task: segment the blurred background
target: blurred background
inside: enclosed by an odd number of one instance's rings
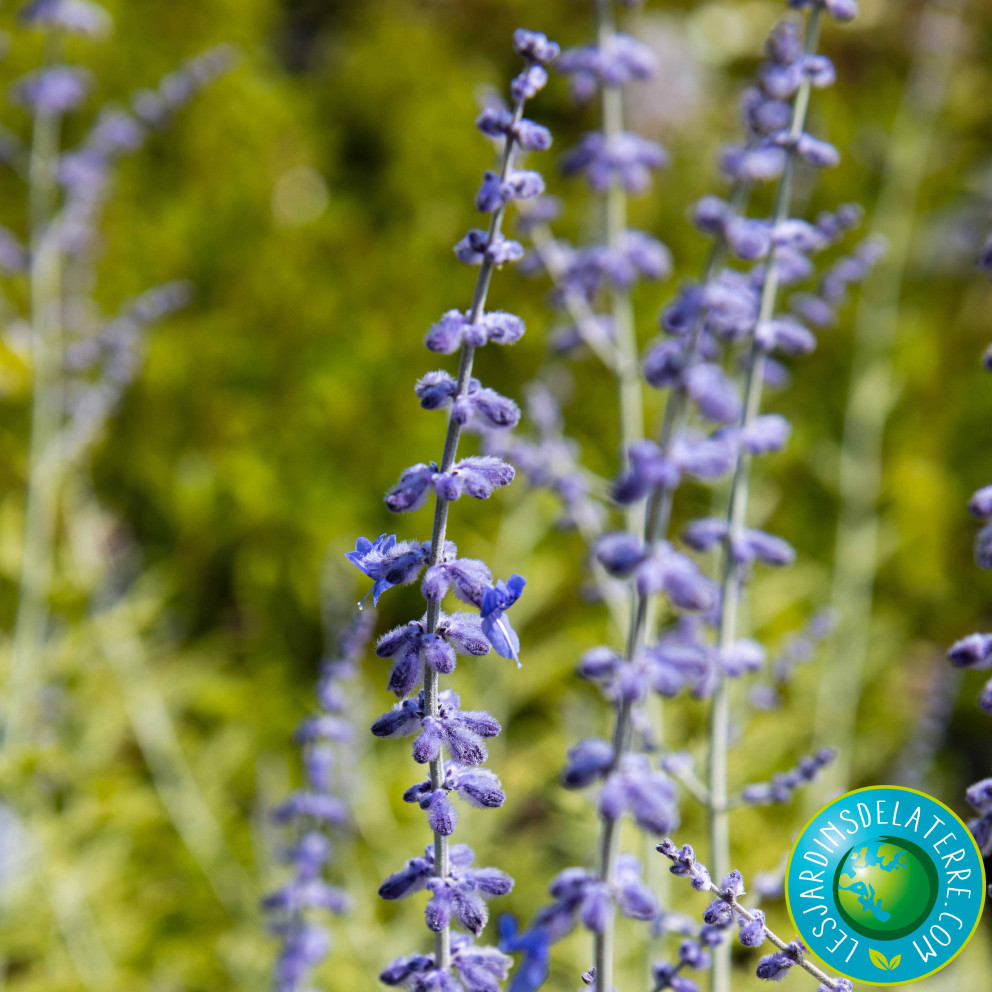
[[[188,992],[267,988],[274,946],[257,911],[260,895],[283,877],[267,812],[301,777],[292,730],[308,711],[325,640],[367,588],[343,557],[358,535],[429,538],[428,511],[392,519],[379,497],[408,463],[439,456],[443,420],[418,410],[413,379],[440,364],[422,348],[423,333],[445,309],[467,306],[475,274],[455,262],[450,248],[477,219],[471,201],[492,149],[472,124],[487,87],[503,90],[518,67],[509,39],[520,24],[575,45],[590,34],[589,6],[569,0],[146,0],[110,3],[112,36],[67,39],[67,58],[92,72],[93,92],[63,127],[67,147],[82,139],[103,101],[125,101],[201,51],[231,42],[238,57],[117,169],[84,288],[107,315],[152,284],[188,279],[190,304],[150,329],[134,380],[65,477],[57,519],[48,634],[23,696],[29,735],[0,758],[0,980],[10,989]],[[967,495],[992,478],[992,391],[978,361],[992,334],[992,287],[974,271],[992,197],[992,8],[981,0],[863,0],[860,20],[824,33],[840,82],[813,100],[812,129],[841,147],[844,163],[798,193],[807,213],[852,200],[866,206],[865,228],[889,236],[891,253],[813,355],[794,364],[794,384],[768,399],[796,428],[788,450],[760,465],[752,512],[798,547],[798,565],[755,583],[749,620],[774,654],[815,611],[837,603],[842,627],[785,689],[785,707],[747,716],[748,747],[734,750],[734,781],[761,781],[839,733],[846,757],[834,788],[895,781],[928,790],[965,816],[964,786],[990,773],[992,730],[973,703],[981,681],[956,678],[943,657],[952,640],[992,623],[991,581],[973,567]],[[555,526],[559,506],[521,481],[485,505],[455,505],[451,532],[461,551],[530,580],[514,620],[524,645],[522,670],[495,657],[458,667],[462,699],[495,712],[505,728],[490,750],[509,797],[501,813],[463,812],[462,829],[480,856],[517,876],[516,890],[492,908],[530,918],[557,870],[590,860],[595,826],[587,801],[556,784],[567,746],[606,724],[606,707],[572,672],[580,652],[612,636],[605,610],[586,603],[583,543]],[[722,190],[713,156],[738,134],[737,95],[783,5],[773,0],[652,0],[624,24],[658,52],[659,75],[632,93],[632,122],[673,156],[652,194],[632,202],[633,223],[672,247],[678,278],[637,290],[639,339],[646,344],[678,280],[697,272],[706,246],[686,218],[698,196]],[[336,860],[356,909],[333,925],[335,949],[318,974],[320,987],[370,989],[389,958],[427,948],[419,900],[384,905],[374,889],[428,841],[423,814],[400,799],[416,776],[406,742],[376,741],[362,731],[388,705],[385,661],[370,656],[355,681],[354,830]],[[613,383],[594,362],[550,359],[545,283],[507,270],[495,279],[490,303],[524,315],[529,332],[518,347],[484,354],[485,383],[519,399],[532,378],[551,371],[586,464],[608,477],[615,467]],[[5,332],[0,342],[0,624],[8,670],[22,571],[32,377],[24,275],[4,279]],[[558,230],[578,239],[595,227],[596,209],[582,184],[556,175],[556,157],[597,120],[555,78],[531,110],[556,136],[540,167],[568,209]],[[829,782],[784,808],[740,811],[733,830],[744,876],[777,868]],[[992,919],[955,964],[919,987],[980,992],[992,965]],[[43,59],[43,38],[17,24],[14,4],[3,6],[2,91]],[[24,242],[29,227],[25,185],[15,166],[0,183],[0,220]],[[549,988],[575,989],[589,952],[583,935],[555,949]],[[669,743],[695,751],[705,709],[685,702],[665,707]],[[621,923],[622,988],[644,988],[642,928]],[[391,591],[378,608],[378,632],[421,613],[416,588]],[[30,114],[11,101],[0,118],[10,147],[31,137]],[[704,838],[704,822],[687,799],[679,841]],[[703,910],[697,894],[676,887],[671,898],[688,913]],[[703,490],[680,502],[679,519],[708,506]],[[784,904],[768,902],[769,918],[786,930]],[[760,985],[741,962],[740,989]]]

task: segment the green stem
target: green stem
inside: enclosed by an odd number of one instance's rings
[[[728,761],[730,726],[730,697],[728,680],[719,672],[711,707],[709,733],[709,782],[710,804],[708,813],[712,869],[718,879],[730,872],[730,832],[728,802]],[[720,654],[730,648],[737,636],[738,609],[743,579],[742,568],[732,560],[731,548],[746,525],[751,459],[743,449],[739,448],[731,486],[726,518],[728,533],[724,548],[721,583],[718,646]],[[749,347],[744,382],[744,400],[740,423],[742,429],[752,423],[760,410],[762,386],[761,365],[763,354],[754,336]],[[793,148],[789,146],[783,172],[776,191],[772,222],[776,227],[789,217],[796,158]],[[766,262],[756,327],[772,318],[776,308],[779,284],[774,246]],[[711,992],[730,992],[730,943],[715,947],[711,975]],[[808,109],[811,87],[809,77],[805,77],[795,97],[789,134],[794,140],[803,131]],[[815,52],[818,40],[821,8],[813,6],[808,20],[805,50],[807,55]]]
[[[428,568],[440,562],[444,547],[449,505],[446,500],[436,498]],[[486,255],[482,260],[468,316],[469,323],[476,323],[483,313],[494,268],[492,261]],[[440,471],[447,472],[455,461],[461,430],[459,422],[449,413]],[[437,718],[439,711],[439,675],[432,667],[425,666],[424,681],[425,713]],[[468,390],[471,378],[475,347],[465,344],[462,348],[457,379],[457,397],[463,396]],[[450,925],[437,932],[435,939],[435,965],[438,970],[447,971],[451,963]],[[434,831],[435,877],[446,877],[450,871],[448,837]],[[498,174],[504,179],[510,170],[514,159],[515,141],[511,132],[506,135]],[[430,780],[435,791],[442,786],[445,775],[444,757],[440,755],[429,763]],[[492,214],[486,242],[491,245],[500,232],[505,212],[505,203]],[[440,619],[440,602],[429,601],[424,629],[429,633],[435,632]],[[517,100],[514,110],[513,125],[521,121],[525,100]]]
[[[61,125],[59,114],[39,112],[35,117],[29,172],[29,192],[31,261],[29,274],[32,329],[33,387],[29,457],[22,562],[17,613],[13,632],[6,718],[2,745],[15,745],[26,734],[34,687],[39,677],[47,631],[62,460],[58,440],[62,417],[62,255],[54,220],[57,207],[57,171]]]
[[[613,288],[611,292],[611,310],[616,344],[613,365],[617,388],[619,415],[619,439],[621,468],[625,469],[629,447],[644,437],[644,420],[635,322],[629,290]],[[614,251],[622,251],[627,225],[627,202],[625,190],[621,182],[614,180],[609,185],[605,199],[605,230],[607,246]],[[594,936],[594,958],[598,989],[613,992],[615,914],[611,909],[603,931]],[[621,87],[601,84],[601,128],[607,143],[624,131],[623,95]],[[600,878],[606,885],[611,885],[620,847],[619,823],[602,817],[599,859]],[[607,48],[616,30],[612,0],[594,0],[596,39],[601,50]],[[636,595],[631,598],[631,612],[628,629],[627,659],[632,658],[638,649],[647,610],[647,599]],[[624,701],[618,709],[613,738],[614,768],[627,748],[630,731],[630,705]],[[625,510],[626,530],[634,535],[642,533],[644,525],[644,509],[639,503]]]
[[[897,330],[900,297],[913,236],[915,211],[957,47],[964,0],[955,0],[943,6],[923,9],[919,20],[916,61],[893,125],[882,185],[873,215],[873,233],[884,233],[890,245],[887,257],[861,293],[854,326],[854,349],[841,447],[838,484],[840,508],[835,543],[832,603],[838,624],[831,646],[832,662],[822,668],[815,721],[817,745],[837,747],[837,760],[825,772],[816,795],[831,795],[845,790],[850,780],[857,713],[868,649],[879,538],[878,501],[882,486],[881,453],[886,422],[893,403],[892,350]],[[932,38],[942,38],[941,45],[933,45]],[[837,684],[845,687],[843,694],[836,691]]]

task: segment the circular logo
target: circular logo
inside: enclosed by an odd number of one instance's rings
[[[895,786],[878,786],[851,792],[823,807],[804,829],[792,851],[786,873],[786,901],[793,924],[811,952],[837,973],[852,980],[877,985],[902,984],[922,979],[948,964],[963,948],[976,929],[982,913],[986,883],[982,856],[968,828],[949,808],[926,794]]]

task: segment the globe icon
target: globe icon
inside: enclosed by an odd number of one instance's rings
[[[894,940],[913,932],[929,915],[936,901],[939,887],[937,870],[929,856],[916,845],[902,838],[883,836],[855,844],[843,857],[835,874],[833,888],[836,903],[843,918],[855,931],[866,937],[881,940]]]

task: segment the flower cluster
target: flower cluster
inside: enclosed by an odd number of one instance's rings
[[[992,856],[992,779],[985,779],[973,784],[967,791],[965,799],[978,815],[968,824],[984,857]],[[983,525],[975,539],[975,559],[978,567],[992,571],[992,484],[977,490],[969,500],[968,509]],[[955,667],[973,670],[987,670],[992,668],[992,634],[974,633],[957,641],[948,652],[949,659]],[[992,235],[983,248],[978,261],[979,268],[992,276]],[[979,695],[978,704],[985,713],[992,715],[992,679],[988,680]],[[988,348],[982,363],[992,372],[992,348]]]
[[[485,740],[500,734],[500,723],[487,712],[462,709],[459,694],[439,686],[440,677],[453,673],[458,654],[479,657],[493,651],[519,663],[520,641],[506,614],[524,592],[525,580],[517,574],[497,581],[481,560],[459,557],[457,547],[445,538],[450,504],[464,495],[483,500],[514,479],[513,465],[492,453],[458,458],[457,449],[463,427],[499,431],[516,425],[519,407],[472,376],[475,351],[489,344],[513,345],[524,333],[524,323],[512,314],[484,309],[493,270],[521,258],[524,249],[500,230],[508,203],[536,198],[545,188],[539,173],[514,167],[516,149],[535,152],[551,146],[547,129],[523,116],[525,103],[547,83],[547,67],[559,54],[558,46],[539,33],[520,29],[513,44],[526,63],[511,85],[513,108],[487,107],[476,120],[480,132],[500,142],[499,169],[485,172],[475,201],[479,211],[489,215],[488,228],[471,230],[454,248],[458,260],[480,268],[469,310],[450,310],[427,332],[426,348],[439,354],[461,353],[457,377],[439,369],[422,376],[414,390],[424,410],[447,409],[447,431],[441,460],[408,467],[384,499],[394,513],[415,511],[434,497],[434,521],[431,542],[397,541],[395,535],[359,540],[346,557],[371,579],[373,604],[389,587],[420,581],[427,607],[425,615],[381,636],[376,653],[393,661],[387,686],[400,701],[371,726],[376,737],[413,737],[413,760],[428,767],[428,777],[407,789],[403,798],[425,810],[434,843],[381,884],[379,896],[397,900],[425,890],[432,893],[426,907],[426,925],[436,935],[434,954],[399,958],[380,975],[384,984],[419,990],[494,992],[506,975],[511,960],[498,950],[476,947],[470,939],[451,933],[454,922],[479,937],[488,919],[487,899],[510,892],[513,879],[496,868],[473,868],[474,853],[464,844],[449,844],[459,820],[453,797],[480,808],[498,808],[506,799],[497,776],[481,767],[487,758]],[[440,606],[450,592],[476,612],[443,613]]]
[[[344,892],[326,882],[325,872],[333,854],[329,831],[347,822],[347,804],[341,793],[341,773],[352,730],[347,718],[349,700],[344,685],[353,676],[368,644],[372,626],[368,615],[360,614],[343,633],[334,656],[323,661],[316,689],[318,712],[301,723],[294,738],[302,750],[306,785],[273,810],[273,819],[293,833],[289,843],[282,851],[283,858],[292,868],[292,876],[288,882],[265,897],[262,906],[268,918],[270,931],[282,942],[274,971],[274,988],[281,992],[299,992],[310,987],[307,978],[313,968],[330,951],[330,937],[314,916],[314,911],[342,913],[348,905]]]
[[[682,942],[677,963],[661,962],[654,967],[655,991],[670,988],[677,992],[697,992],[698,987],[695,982],[677,974],[684,967],[699,969],[710,967],[710,955],[702,948],[724,946],[724,934],[736,924],[739,944],[750,949],[758,948],[768,941],[775,945],[776,951],[761,958],[756,967],[756,977],[769,981],[779,981],[793,968],[798,966],[820,982],[817,992],[852,992],[854,986],[849,979],[828,976],[809,960],[807,948],[798,940],[786,943],[768,927],[764,913],[758,909],[747,909],[738,901],[745,893],[744,879],[739,871],[733,869],[723,877],[718,885],[714,883],[707,867],[698,861],[692,847],[687,844],[680,848],[671,839],[665,839],[656,849],[672,862],[669,870],[675,876],[688,878],[693,888],[716,896],[703,913],[703,923],[696,940]]]
[[[636,525],[636,515],[629,515],[625,532],[602,534],[603,513],[589,498],[594,495],[589,476],[576,463],[577,447],[562,436],[560,412],[548,389],[538,392],[536,441],[514,440],[531,483],[554,490],[564,505],[564,522],[576,526],[592,546],[601,594],[613,578],[621,581],[610,595],[628,601],[617,610],[639,616],[627,649],[621,653],[605,646],[587,652],[578,665],[579,674],[599,687],[614,711],[615,727],[610,739],[585,739],[569,751],[562,779],[566,788],[596,787],[604,857],[596,871],[578,867],[562,873],[551,886],[552,903],[538,913],[527,932],[504,946],[525,952],[513,990],[536,989],[547,942],[558,940],[578,922],[593,934],[596,982],[612,987],[611,937],[615,911],[634,919],[653,920],[659,911],[655,901],[633,886],[640,872],[636,858],[621,854],[612,839],[625,815],[649,833],[664,833],[678,822],[676,791],[668,776],[635,746],[635,709],[650,691],[672,696],[686,681],[703,678],[705,659],[678,658],[678,650],[644,645],[646,603],[662,593],[674,609],[697,611],[713,607],[716,588],[685,554]],[[535,250],[532,260],[553,278],[553,300],[568,322],[554,334],[553,347],[562,355],[589,344],[616,377],[620,394],[620,432],[625,464],[652,462],[651,445],[644,441],[635,325],[628,295],[638,281],[666,279],[672,269],[669,250],[651,234],[627,228],[626,196],[647,191],[653,174],[667,164],[668,155],[660,145],[625,128],[623,87],[653,75],[655,56],[648,46],[616,28],[614,2],[594,2],[597,29],[594,42],[563,53],[559,64],[578,100],[600,98],[600,129],[585,135],[562,159],[562,172],[580,177],[604,199],[606,220],[599,244],[574,246],[552,237],[546,226],[556,211],[552,203],[541,201],[524,215]],[[686,436],[665,464],[652,464],[643,470],[709,479],[730,467],[731,444]]]
[[[745,786],[741,792],[741,797],[744,802],[753,805],[783,804],[789,802],[798,788],[813,781],[821,770],[836,758],[836,752],[829,748],[824,748],[812,755],[804,758],[793,768],[785,772],[775,774],[770,782],[757,783]]]
[[[782,704],[781,690],[791,679],[796,668],[810,661],[820,644],[830,637],[835,628],[835,618],[828,609],[813,614],[799,631],[791,636],[773,660],[769,668],[770,678],[768,682],[760,682],[752,687],[749,697],[751,706],[759,710],[772,710]]]
[[[784,21],[771,33],[764,58],[742,100],[744,140],[720,153],[720,169],[732,185],[727,198],[704,197],[695,210],[695,226],[714,241],[700,280],[685,284],[661,316],[661,334],[645,353],[641,370],[648,385],[668,392],[663,425],[657,441],[639,437],[640,400],[634,400],[626,378],[631,332],[628,306],[598,311],[603,298],[617,302],[637,278],[668,275],[667,251],[636,232],[609,230],[606,246],[577,249],[551,238],[545,227],[552,211],[532,211],[528,226],[538,259],[555,283],[554,299],[567,313],[571,324],[554,338],[557,350],[588,344],[615,373],[620,383],[623,463],[610,494],[626,511],[627,530],[600,534],[593,542],[594,559],[606,574],[628,585],[633,620],[625,652],[598,647],[581,658],[578,674],[599,686],[618,714],[612,741],[587,739],[571,750],[562,781],[570,788],[603,782],[598,808],[607,838],[614,827],[614,782],[633,774],[638,800],[623,809],[647,830],[656,832],[663,817],[676,821],[675,795],[663,770],[652,769],[649,757],[627,752],[657,743],[640,706],[651,692],[670,698],[685,689],[698,698],[714,696],[715,722],[725,725],[725,683],[766,665],[763,646],[736,633],[736,605],[746,578],[756,565],[786,566],[796,554],[783,538],[746,526],[747,479],[751,458],[782,450],[791,430],[783,416],[760,413],[760,388],[789,380],[784,360],[813,351],[817,332],[833,325],[850,287],[863,280],[883,251],[876,241],[864,241],[847,256],[837,257],[837,247],[862,218],[860,208],[847,204],[809,220],[790,217],[791,191],[797,168],[830,168],[840,160],[836,149],[805,130],[810,91],[834,83],[834,65],[815,50],[822,15],[848,20],[851,9],[816,3],[809,14],[805,38],[794,21]],[[578,97],[603,94],[603,131],[586,137],[564,160],[565,172],[580,174],[611,203],[645,188],[650,171],[665,164],[664,150],[618,126],[617,95],[622,84],[650,73],[651,51],[612,27],[611,3],[598,3],[599,30],[596,44],[562,55]],[[732,503],[725,516],[693,521],[681,532],[681,548],[668,533],[675,490],[689,481],[711,482],[731,474],[734,480]],[[829,759],[825,751],[767,783],[748,787],[746,802],[783,802]],[[746,207],[753,186],[775,183],[774,208],[771,217],[748,217]],[[724,816],[732,804],[723,781],[699,790],[713,816]],[[660,592],[668,601],[668,626],[657,634],[645,628],[649,601]],[[702,554],[718,550],[724,562],[715,583],[683,548]],[[609,989],[613,966],[596,941],[596,981]],[[535,929],[548,912],[561,915],[576,903],[560,899],[534,922]],[[816,258],[829,254],[835,259],[816,280]],[[726,740],[710,744],[723,752],[715,767],[725,762]],[[608,885],[611,866],[607,859],[599,880]],[[792,293],[784,305],[781,289]]]

